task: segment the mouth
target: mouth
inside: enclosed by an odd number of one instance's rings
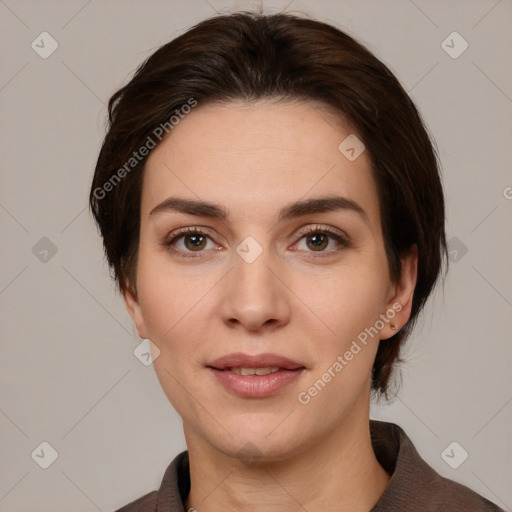
[[[262,398],[276,394],[284,388],[298,379],[301,374],[306,370],[305,366],[288,358],[274,354],[264,354],[253,356],[240,353],[225,356],[206,365],[209,370],[220,384],[230,392],[238,396],[246,398]]]

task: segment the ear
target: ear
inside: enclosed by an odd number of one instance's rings
[[[125,304],[127,310],[129,314],[133,321],[137,331],[140,338],[144,339],[148,338],[147,334],[144,320],[140,304],[139,303],[137,293],[129,283],[127,283],[127,287],[123,292],[123,297]]]
[[[411,313],[413,296],[417,280],[418,252],[418,248],[415,243],[400,257],[401,269],[401,279],[396,283],[392,284],[389,291],[385,314],[389,319],[385,326],[381,331],[380,339],[388,339],[397,333],[407,322]],[[395,330],[391,329],[391,325],[396,326]],[[391,312],[395,313],[391,319]]]

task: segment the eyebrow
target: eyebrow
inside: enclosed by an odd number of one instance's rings
[[[353,212],[357,214],[369,225],[368,216],[362,207],[354,201],[345,197],[339,196],[325,196],[305,200],[301,200],[288,204],[279,211],[278,221],[288,220],[314,213],[323,213],[340,210]],[[169,197],[152,209],[149,214],[151,216],[162,213],[174,211],[197,216],[201,216],[215,218],[226,221],[229,217],[229,212],[224,207],[207,201],[188,199],[176,197]]]

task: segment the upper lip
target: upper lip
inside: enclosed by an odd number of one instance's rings
[[[207,364],[206,366],[221,370],[228,368],[262,368],[271,367],[292,370],[304,368],[304,366],[286,357],[271,353],[265,353],[257,355],[250,355],[242,353],[232,353],[217,359]]]

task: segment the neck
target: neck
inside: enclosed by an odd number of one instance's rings
[[[368,415],[361,420],[348,422],[305,450],[285,460],[244,462],[216,450],[203,440],[186,434],[190,465],[191,489],[186,502],[186,510],[202,512],[218,512],[228,510],[235,510],[243,512],[274,512],[285,510],[307,510],[367,512],[373,507],[386,488],[390,477],[378,463],[371,442]]]

